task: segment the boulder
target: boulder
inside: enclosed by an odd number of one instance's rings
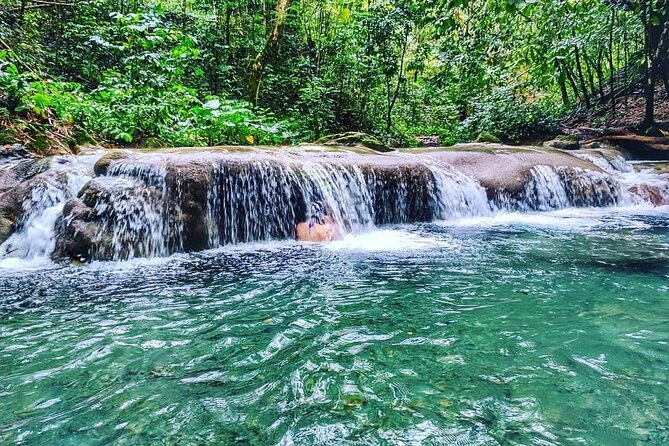
[[[542,150],[527,148],[488,144],[461,144],[451,147],[447,150],[441,149],[435,152],[427,152],[424,156],[432,157],[450,164],[458,170],[475,179],[486,189],[489,198],[493,199],[501,193],[510,196],[517,196],[524,192],[533,168],[540,165],[570,168],[574,167],[599,172],[603,171],[591,162],[562,151],[546,149]]]
[[[437,135],[430,135],[428,136],[416,136],[416,139],[420,147],[438,147],[442,145],[441,142],[440,137]]]
[[[475,142],[480,143],[501,143],[500,139],[491,133],[487,132],[481,132],[476,139]]]
[[[656,185],[648,184],[638,184],[640,185],[635,185],[629,188],[629,192],[630,192],[655,206],[660,206],[669,205],[669,199],[667,195],[667,191],[660,187]]]
[[[211,166],[204,163],[190,162],[185,164],[175,165],[168,165],[165,180],[166,188],[169,195],[168,199],[174,207],[173,213],[179,215],[183,229],[183,248],[185,252],[198,251],[208,248],[208,237],[206,205],[208,196],[208,188],[211,181]]]
[[[94,167],[94,171],[95,175],[99,176],[106,175],[110,166],[112,162],[118,160],[125,159],[129,156],[128,152],[123,151],[119,150],[114,150],[106,153],[95,163]]]
[[[31,191],[32,185],[36,183],[32,180],[47,171],[51,163],[51,159],[46,158],[42,159],[33,159],[22,161],[16,164],[0,169],[0,244],[7,240],[16,228],[16,224],[20,219],[24,211],[22,204],[25,199]]]
[[[56,243],[52,258],[56,259],[67,258],[80,261],[88,261],[91,257],[91,249],[96,240],[98,229],[92,221],[93,217],[93,210],[87,206],[79,199],[74,198],[68,201],[64,206],[63,213],[61,217],[57,220],[55,228],[56,236]]]
[[[52,158],[42,158],[38,159],[30,159],[22,161],[14,165],[10,169],[18,183],[26,181],[38,175],[47,171],[50,167],[52,162]]]
[[[34,156],[29,151],[25,145],[19,143],[11,144],[0,146],[0,157],[12,157],[25,158]]]
[[[326,136],[317,142],[320,144],[334,146],[360,146],[368,148],[378,152],[384,153],[393,151],[393,149],[379,141],[378,139],[371,135],[361,132],[347,132],[344,133]]]
[[[574,136],[562,135],[558,135],[555,139],[545,142],[543,146],[561,150],[578,150],[581,148],[580,143],[578,138]]]

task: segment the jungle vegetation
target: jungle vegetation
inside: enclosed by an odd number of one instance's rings
[[[75,0],[0,0],[0,143],[27,142],[38,148],[60,140],[72,145],[88,141],[141,146],[198,146],[222,144],[277,144],[311,141],[342,131],[364,131],[394,145],[414,146],[418,135],[438,135],[444,144],[473,140],[483,134],[512,144],[557,131],[558,121],[575,112],[601,106],[612,117],[625,106],[626,97],[641,87],[646,106],[640,128],[652,128],[655,96],[669,92],[669,0]]]

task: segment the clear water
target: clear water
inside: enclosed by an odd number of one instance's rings
[[[665,445],[669,440],[669,208],[621,210],[570,210],[541,214],[511,214],[435,224],[388,227],[324,246],[289,242],[249,245],[163,259],[91,264],[83,267],[5,263],[0,270],[0,444],[51,445],[369,445]]]

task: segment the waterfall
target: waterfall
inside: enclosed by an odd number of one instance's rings
[[[292,159],[286,162],[264,160],[251,163],[230,164],[223,161],[214,164],[207,194],[207,209],[208,247],[252,241],[295,238],[295,223],[308,219],[309,204],[316,201],[324,203],[330,210],[335,222],[347,232],[359,232],[368,230],[380,224],[404,223],[478,214],[491,211],[484,189],[472,179],[452,170],[417,164],[388,167]]]
[[[587,152],[583,151],[578,153],[574,153],[575,156],[588,161],[594,164],[604,171],[613,174],[620,172],[632,172],[632,167],[628,164],[623,156],[617,153],[605,155],[603,152]]]
[[[517,197],[503,193],[498,194],[495,200],[498,209],[505,210],[528,211],[543,211],[560,209],[568,207],[600,207],[617,205],[623,201],[624,193],[621,185],[613,175],[575,167],[551,166],[540,166],[531,168],[529,181],[526,182],[523,192]]]
[[[92,168],[101,154],[54,158],[49,169],[26,182],[20,212],[14,231],[0,246],[0,257],[38,258],[42,257],[120,260],[137,257],[156,257],[241,243],[296,238],[296,223],[308,220],[312,202],[321,202],[344,231],[358,233],[372,230],[379,225],[444,220],[502,212],[544,211],[568,207],[609,206],[649,202],[662,205],[669,197],[669,177],[647,171],[638,174],[619,158],[583,155],[600,168],[587,169],[571,166],[537,165],[530,168],[508,188],[486,186],[437,157],[425,157],[403,153],[384,155],[359,155],[346,152],[312,153],[305,151],[274,152],[255,150],[248,152],[190,152],[178,154],[139,154],[128,152],[108,163],[104,169]]]
[[[93,162],[99,157],[96,155],[78,157],[74,156],[58,156],[53,159],[49,171],[36,177],[33,181],[21,205],[23,213],[16,225],[16,230],[4,243],[0,244],[0,259],[7,257],[26,258],[48,258],[54,249],[55,243],[55,222],[61,217],[63,208],[66,201],[76,196],[79,191],[91,178]]]

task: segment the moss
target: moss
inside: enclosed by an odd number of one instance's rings
[[[6,128],[0,127],[0,144],[10,144],[19,143],[20,141],[17,134],[15,130],[11,128]]]
[[[487,132],[481,132],[476,139],[475,142],[484,143],[501,143],[500,139],[491,133]]]
[[[572,135],[559,135],[557,136],[556,136],[555,140],[558,141],[569,143],[578,143],[580,139],[576,136]]]
[[[127,158],[128,154],[123,151],[115,150],[106,153],[95,163],[94,168],[94,172],[97,176],[101,176],[106,175],[108,169],[112,162],[113,161]]]
[[[389,152],[394,150],[381,142],[373,136],[362,132],[347,132],[339,134],[329,135],[317,141],[319,144],[330,145],[355,146],[362,146],[380,152]]]

